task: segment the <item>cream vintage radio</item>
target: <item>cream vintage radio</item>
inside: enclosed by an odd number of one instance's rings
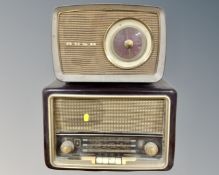
[[[174,155],[175,133],[176,93],[176,91],[170,87],[163,80],[153,84],[141,84],[125,83],[121,84],[111,83],[79,83],[69,84],[57,81],[43,90],[44,114],[45,160],[48,167],[55,169],[69,169],[104,170],[167,170],[171,168],[173,164]]]
[[[56,76],[59,80],[67,82],[156,82],[162,78],[164,69],[166,40],[166,30],[164,13],[160,8],[147,6],[121,5],[83,5],[79,6],[73,6],[57,8],[53,16],[53,49],[54,67]]]

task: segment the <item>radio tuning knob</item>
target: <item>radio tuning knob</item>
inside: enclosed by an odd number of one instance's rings
[[[128,39],[124,41],[124,44],[125,48],[129,49],[133,47],[134,46],[134,42],[132,40]]]
[[[158,151],[158,146],[153,142],[149,142],[144,145],[144,150],[147,155],[151,157],[156,156],[159,150]]]
[[[68,154],[74,151],[74,146],[73,142],[66,140],[68,141],[65,141],[61,144],[60,149],[62,153],[67,154]]]

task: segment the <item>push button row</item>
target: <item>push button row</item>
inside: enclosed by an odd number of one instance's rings
[[[96,157],[96,164],[118,164],[118,165],[122,164],[122,158],[112,157]]]

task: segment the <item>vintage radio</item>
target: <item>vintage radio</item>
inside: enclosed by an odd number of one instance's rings
[[[161,79],[164,71],[166,39],[166,30],[164,13],[160,8],[147,6],[125,5],[82,5],[80,6],[73,6],[57,8],[53,16],[53,47],[54,67],[57,78],[62,81],[69,82],[151,82],[155,82]]]
[[[57,81],[43,90],[44,114],[45,154],[45,160],[48,167],[56,169],[80,169],[103,170],[167,170],[172,167],[174,155],[175,133],[176,92],[163,81],[152,84],[139,84],[125,83],[121,84],[111,83],[81,83],[67,84]]]

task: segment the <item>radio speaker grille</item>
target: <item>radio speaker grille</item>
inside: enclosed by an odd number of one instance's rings
[[[53,114],[55,118],[55,127],[56,133],[77,132],[84,133],[89,132],[112,133],[130,133],[153,134],[163,134],[164,130],[164,124],[166,109],[166,99],[140,98],[86,98],[64,97],[56,97],[53,101]],[[86,122],[84,119],[84,116],[85,114],[89,116]]]
[[[159,17],[158,12],[152,10],[144,11],[135,11],[131,10],[120,10],[115,11],[99,10],[81,10],[64,11],[59,13],[58,20],[58,29],[57,33],[58,37],[58,43],[60,63],[62,71],[64,74],[105,75],[118,75],[116,74],[125,75],[131,75],[143,74],[152,75],[156,72],[159,55],[159,39],[160,41],[159,30],[160,26],[159,21]],[[125,18],[131,18],[140,20],[142,23],[146,24],[151,32],[153,39],[153,50],[151,55],[147,62],[137,68],[124,70],[114,66],[108,60],[104,52],[103,43],[105,34],[109,27],[114,23],[119,20]],[[66,45],[67,42],[86,43],[96,43],[96,46],[73,46],[75,45],[69,46]]]

